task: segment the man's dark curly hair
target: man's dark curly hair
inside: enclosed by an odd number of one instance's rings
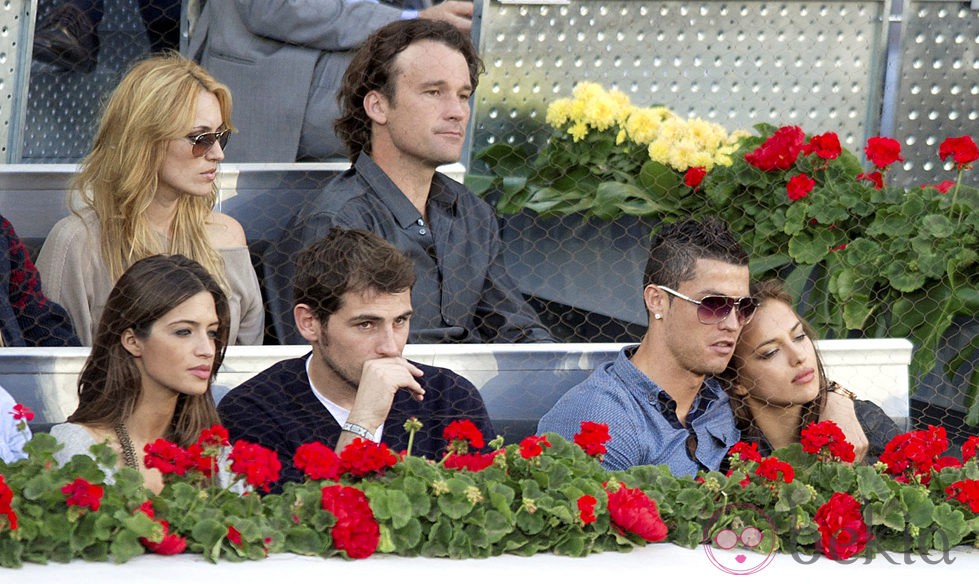
[[[302,250],[297,257],[294,285],[295,304],[307,304],[320,321],[325,323],[331,315],[342,308],[343,295],[348,292],[360,293],[369,291],[384,294],[394,294],[410,290],[415,281],[413,262],[393,245],[375,234],[364,230],[333,227],[326,236]]]
[[[713,217],[708,217],[701,220],[686,220],[664,226],[652,239],[644,275],[644,287],[650,285],[660,285],[676,288],[683,282],[695,277],[696,261],[700,259],[709,259],[735,265],[748,265],[749,255],[740,244],[723,221]]]
[[[355,161],[361,152],[371,153],[371,121],[364,107],[364,98],[371,91],[378,91],[393,103],[395,99],[395,59],[407,46],[419,41],[428,40],[441,43],[462,53],[468,64],[471,87],[475,90],[484,65],[469,37],[446,22],[423,19],[414,19],[394,22],[375,31],[358,51],[345,72],[337,97],[341,113],[334,125],[335,133],[346,146],[351,162]]]

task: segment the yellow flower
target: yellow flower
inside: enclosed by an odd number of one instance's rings
[[[667,165],[670,154],[671,145],[665,141],[655,141],[650,144],[648,148],[648,153],[651,160],[665,164]]]
[[[561,98],[551,103],[547,109],[546,118],[546,122],[555,128],[560,129],[563,125],[567,123],[571,115],[572,107],[571,99]]]
[[[653,141],[658,131],[663,119],[659,112],[649,108],[637,108],[630,113],[625,123],[625,128],[629,137],[634,143],[641,144],[648,144]]]
[[[606,130],[615,123],[618,109],[614,101],[605,96],[585,103],[584,112],[584,121],[589,125],[600,131]]]
[[[587,136],[588,132],[588,127],[585,123],[581,122],[575,122],[568,130],[568,134],[572,135],[574,141],[577,142],[583,140]]]

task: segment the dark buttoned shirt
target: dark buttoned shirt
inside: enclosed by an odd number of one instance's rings
[[[277,329],[289,327],[294,336],[291,313],[291,262],[298,250],[324,236],[335,226],[366,229],[379,235],[404,252],[414,263],[416,281],[411,292],[413,311],[410,341],[417,343],[459,342],[545,342],[553,340],[518,290],[504,266],[498,221],[493,209],[461,184],[440,173],[435,173],[426,205],[427,220],[372,159],[362,153],[351,168],[330,182],[321,193],[304,207],[289,226],[286,236],[276,247],[270,267],[289,275],[288,289],[284,278],[278,276],[278,284],[267,281],[271,294],[278,296],[282,323],[276,323]],[[303,343],[302,339],[292,336],[287,342]]]

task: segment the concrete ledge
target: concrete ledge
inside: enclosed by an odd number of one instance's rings
[[[498,345],[408,345],[404,356],[419,362],[451,369],[468,378],[480,389],[494,422],[523,430],[534,426],[563,393],[587,377],[596,366],[613,358],[622,344],[502,344]],[[909,416],[909,387],[908,374],[912,345],[905,339],[821,340],[818,345],[824,356],[830,376],[862,397],[878,403],[900,426],[905,426]],[[48,424],[63,421],[77,406],[77,376],[89,352],[89,348],[2,348],[0,352],[0,384],[19,402],[31,407],[36,413],[35,424]],[[230,346],[215,388],[216,398],[279,360],[306,355],[309,346]]]

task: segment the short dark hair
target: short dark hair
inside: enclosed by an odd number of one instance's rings
[[[370,231],[333,227],[326,236],[302,250],[297,257],[294,285],[295,304],[307,304],[322,323],[342,307],[342,298],[345,293],[370,291],[387,294],[399,293],[410,289],[416,281],[412,261],[393,245]]]
[[[714,217],[707,217],[701,220],[686,220],[664,226],[652,239],[644,275],[644,287],[650,285],[659,285],[678,288],[681,283],[695,277],[696,261],[702,259],[716,260],[739,266],[748,264],[748,254],[730,231],[726,223]]]
[[[354,162],[361,152],[371,153],[371,121],[364,107],[364,98],[371,91],[378,91],[392,102],[395,98],[395,76],[394,64],[396,57],[411,44],[425,40],[435,41],[457,50],[464,56],[468,64],[471,85],[474,91],[484,66],[468,36],[446,22],[426,19],[413,19],[393,22],[375,31],[358,50],[344,74],[337,98],[341,113],[334,124],[334,130],[347,149],[350,160]]]

